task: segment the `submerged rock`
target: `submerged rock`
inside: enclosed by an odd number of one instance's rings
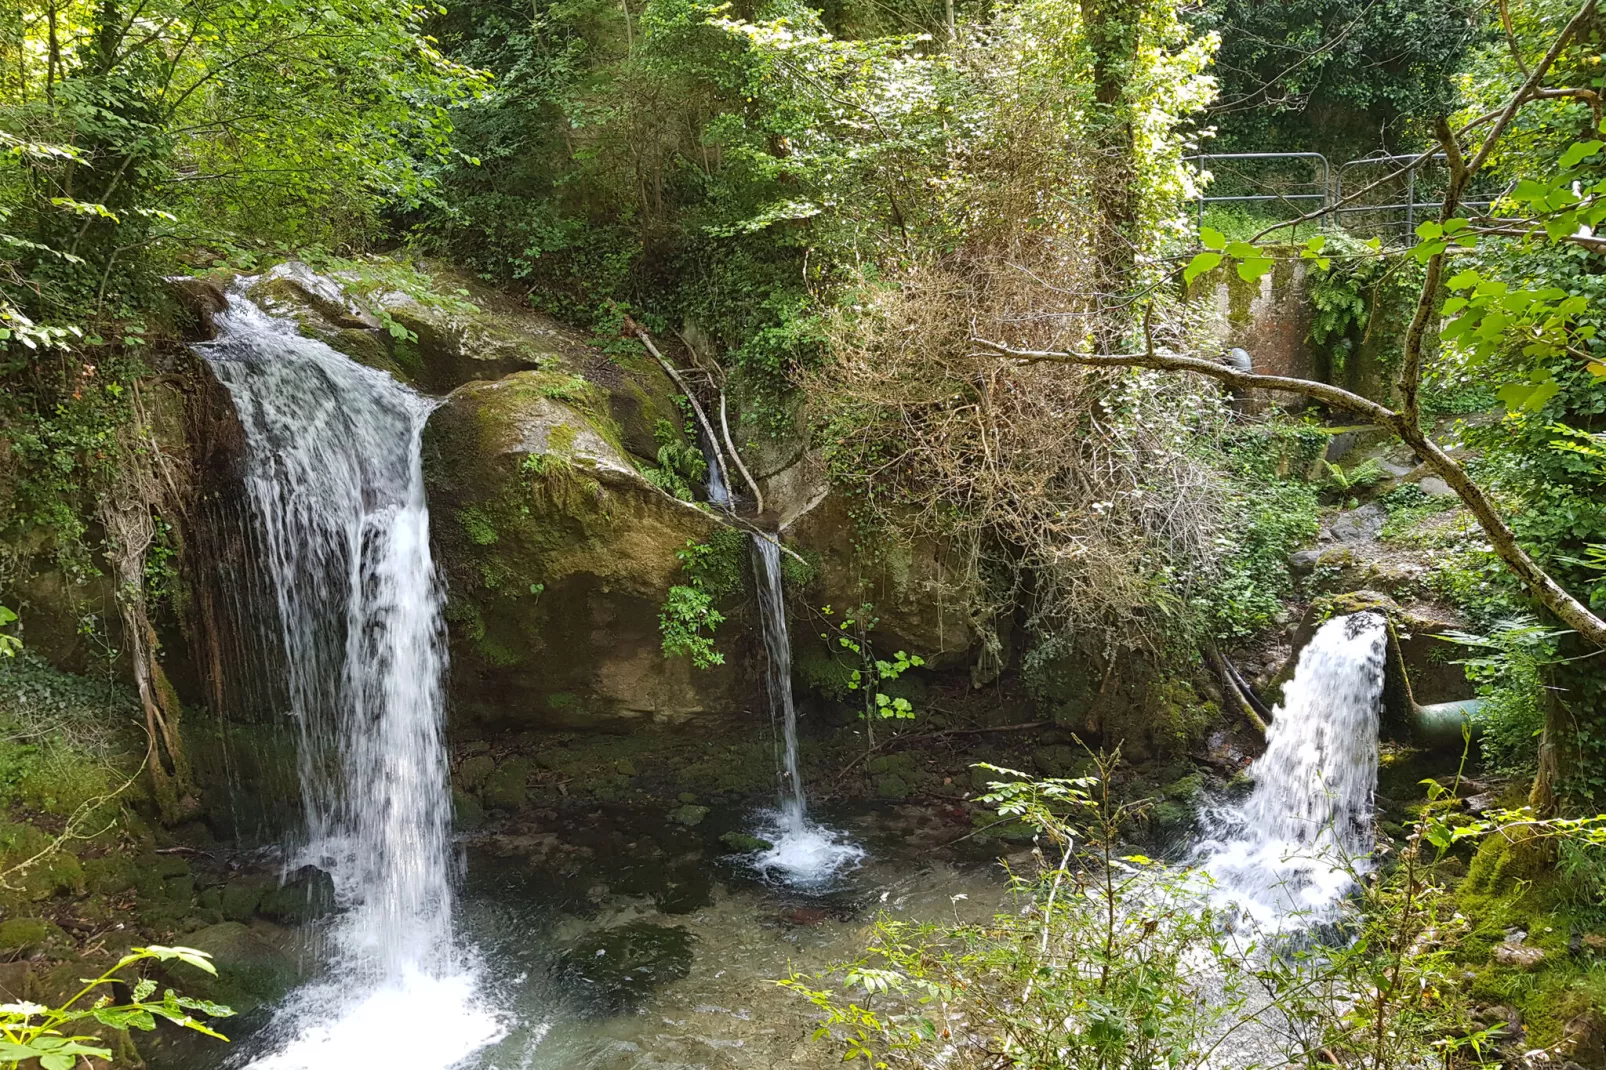
[[[658,987],[689,975],[692,961],[692,937],[685,928],[636,922],[592,932],[563,955],[556,966],[556,974],[600,1010],[611,1013],[634,1006]]]
[[[694,827],[700,824],[707,816],[709,812],[709,807],[692,804],[685,804],[670,812],[670,820],[687,827]]]

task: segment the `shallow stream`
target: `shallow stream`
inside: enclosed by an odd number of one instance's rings
[[[926,806],[861,806],[825,812],[821,818],[867,849],[863,863],[822,889],[802,890],[762,880],[749,863],[720,842],[720,833],[760,827],[764,818],[749,811],[715,811],[693,829],[641,811],[603,810],[569,813],[463,843],[456,941],[466,951],[478,992],[471,1004],[493,1013],[504,1035],[460,1065],[467,1070],[742,1070],[839,1065],[840,1054],[810,1037],[818,1018],[807,1000],[772,983],[795,972],[806,975],[857,955],[878,912],[909,920],[982,919],[1010,901],[998,850],[965,838],[969,823]],[[150,1060],[154,1070],[193,1070],[251,1066],[278,1047],[296,1024],[265,1010],[227,1023],[234,1041],[224,1054],[214,1043],[188,1040]],[[373,1053],[406,1051],[408,1070],[452,1066],[454,1020],[446,997],[438,1017],[388,1024],[399,1036],[373,1036]],[[1024,848],[1015,861],[1029,865]],[[434,1044],[443,1058],[425,1054]]]

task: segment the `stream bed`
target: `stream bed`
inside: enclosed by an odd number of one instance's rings
[[[840,1055],[824,1042],[811,1042],[817,1013],[804,997],[773,984],[795,972],[806,975],[859,954],[875,917],[883,911],[902,920],[981,920],[1008,903],[1010,897],[997,843],[983,846],[967,836],[968,822],[931,806],[864,805],[822,810],[821,819],[867,851],[861,864],[821,887],[802,889],[763,879],[747,855],[732,853],[720,835],[762,828],[766,816],[749,810],[715,810],[691,829],[650,812],[618,808],[542,814],[540,819],[461,842],[456,939],[477,989],[469,1004],[494,1016],[502,1036],[457,1063],[451,1000],[426,1022],[389,1023],[408,1037],[372,1037],[374,1053],[406,1051],[408,1068],[460,1066],[467,1070],[625,1070],[671,1068],[726,1070],[839,1065]],[[195,1070],[280,1065],[266,1059],[299,1024],[267,1009],[226,1022],[233,1043],[226,1049],[198,1038],[180,1037],[149,1059],[153,1070]],[[1014,862],[1030,866],[1029,847],[1013,847]],[[432,1044],[441,1050],[438,1061],[424,1053]]]

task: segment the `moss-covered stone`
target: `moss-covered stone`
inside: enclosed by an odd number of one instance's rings
[[[688,827],[694,827],[702,823],[709,813],[709,807],[692,804],[685,804],[670,812],[670,819],[676,823]]]
[[[299,979],[295,961],[268,933],[235,921],[226,921],[191,932],[184,937],[185,944],[210,955],[218,973],[214,976],[184,965],[172,965],[169,970],[174,986],[184,993],[227,1004],[237,1012],[246,1012],[282,998]]]
[[[496,765],[495,760],[490,755],[481,753],[465,759],[460,765],[454,779],[464,792],[473,792],[480,788],[493,772]]]
[[[481,793],[481,798],[486,808],[515,811],[524,807],[528,800],[527,784],[533,765],[528,759],[518,757],[505,760],[486,778]]]
[[[888,773],[874,778],[877,797],[894,800],[907,798],[912,792],[910,785],[902,776],[894,773]]]
[[[772,842],[743,832],[732,831],[722,834],[719,838],[720,842],[735,852],[746,853],[768,850],[774,846]]]
[[[475,796],[459,790],[454,790],[452,794],[454,828],[460,831],[471,831],[481,826],[485,820],[484,807]]]
[[[217,908],[227,921],[248,922],[256,913],[265,896],[275,887],[276,883],[267,878],[253,877],[242,877],[229,882],[222,887]]]
[[[70,951],[73,946],[72,940],[52,921],[42,918],[20,917],[0,922],[0,957],[30,957],[38,955],[59,955]]]
[[[687,660],[664,657],[658,615],[672,585],[683,582],[679,554],[689,543],[705,541],[718,525],[706,512],[666,495],[639,474],[610,415],[607,391],[575,375],[542,370],[468,385],[454,392],[427,428],[425,457],[435,533],[452,596],[447,613],[454,646],[454,682],[463,700],[455,706],[461,718],[490,727],[595,728],[600,722],[673,721],[750,707],[753,677],[738,675],[734,664],[699,673]]]

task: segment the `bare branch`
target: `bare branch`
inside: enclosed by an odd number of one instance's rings
[[[1017,350],[993,341],[974,337],[971,342],[994,354],[1025,360],[1097,367],[1137,367],[1173,371],[1188,371],[1208,376],[1240,389],[1269,389],[1295,393],[1365,416],[1378,426],[1388,429],[1413,449],[1458,496],[1474,516],[1498,556],[1541,604],[1592,644],[1606,651],[1606,622],[1566,591],[1526,553],[1485,492],[1473,482],[1464,469],[1427,435],[1415,420],[1361,396],[1328,384],[1296,378],[1245,373],[1228,366],[1200,358],[1156,353],[1101,355],[1081,355],[1069,352]]]

